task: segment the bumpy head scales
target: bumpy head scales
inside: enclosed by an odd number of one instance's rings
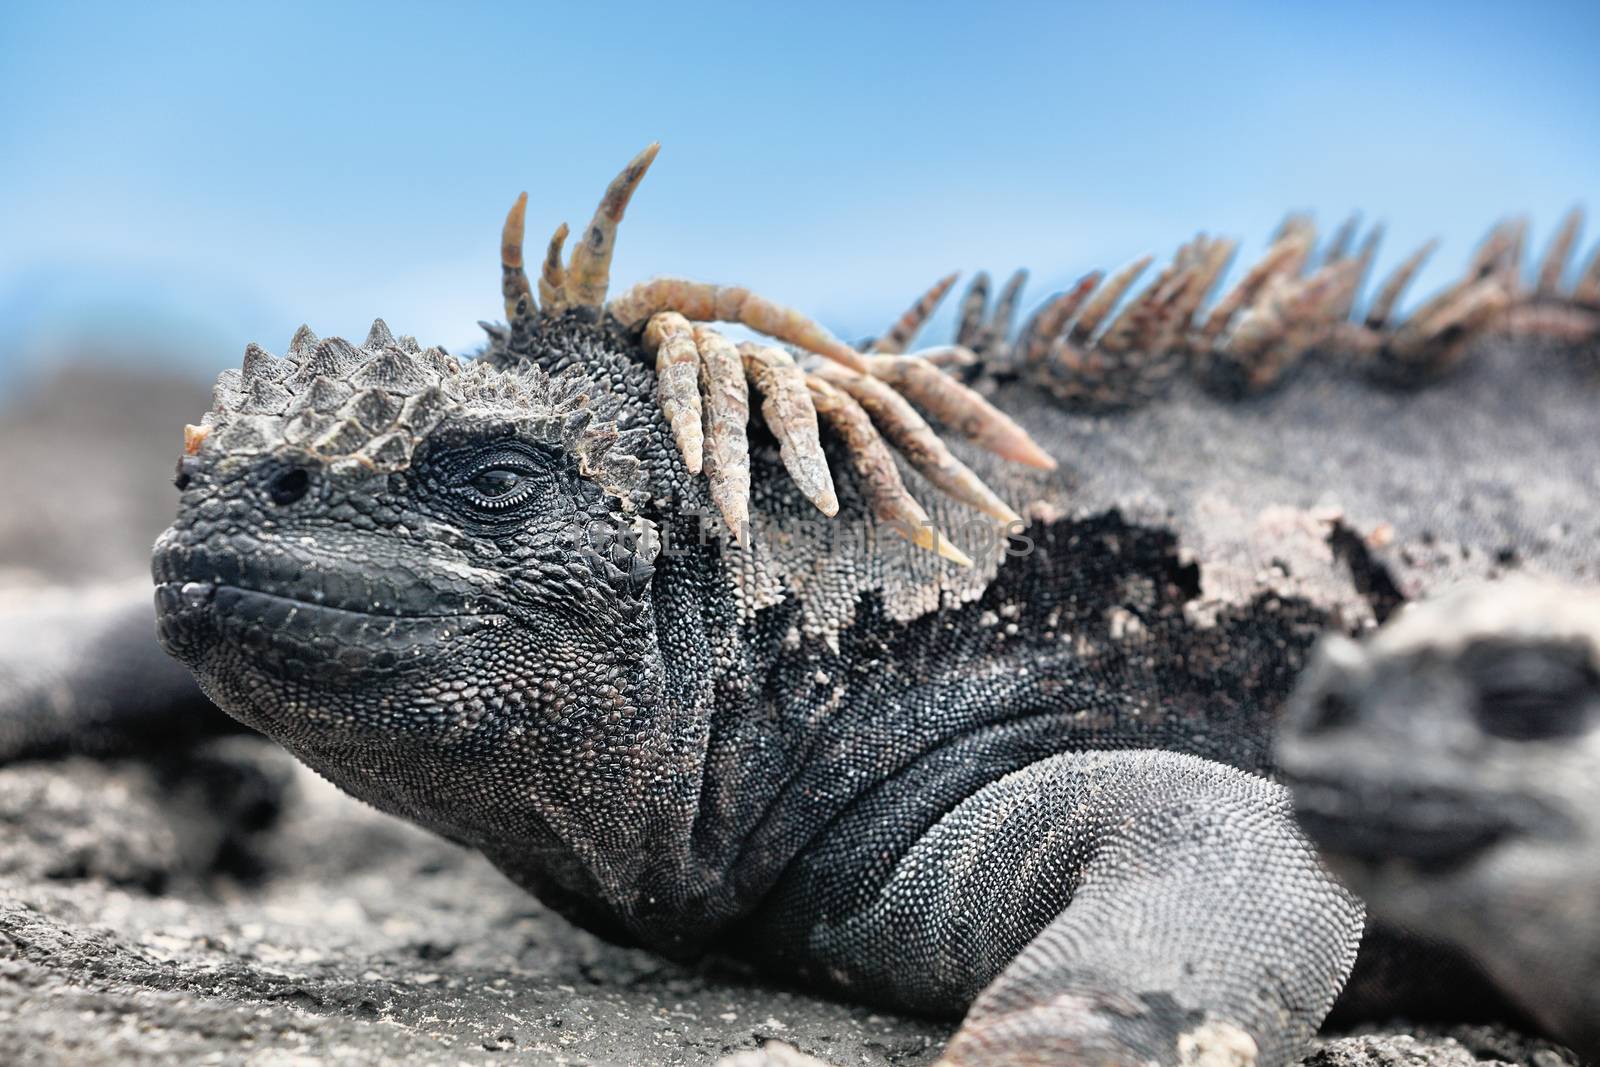
[[[580,472],[629,509],[645,495],[643,474],[629,435],[618,433],[613,402],[576,371],[551,377],[533,366],[512,376],[479,362],[462,363],[437,346],[424,349],[409,335],[396,339],[380,318],[359,348],[338,336],[320,341],[306,326],[297,331],[284,357],[276,357],[254,344],[247,347],[241,369],[223,371],[216,382],[213,407],[198,427],[185,428],[186,457],[213,455],[221,462],[288,448],[311,455],[335,470],[388,473],[406,470],[418,445],[441,421],[456,416],[513,423],[528,440],[542,441],[576,458]]]

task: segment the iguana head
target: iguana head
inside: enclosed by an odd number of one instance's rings
[[[501,251],[508,328],[491,326],[486,358],[463,361],[376,324],[360,346],[300,329],[281,358],[249,345],[241,369],[221,373],[212,410],[186,431],[177,519],[155,545],[159,637],[225,711],[272,737],[351,794],[528,867],[526,880],[605,900],[650,891],[636,872],[652,855],[645,842],[683,841],[691,824],[697,765],[681,751],[693,729],[671,721],[709,670],[715,657],[662,653],[710,612],[661,609],[657,537],[651,520],[699,502],[656,404],[654,376],[642,363],[638,331],[620,326],[604,305],[615,226],[656,151],[651,145],[614,180],[564,268],[558,257],[561,226],[540,280],[541,307],[522,268],[523,195],[508,218]]]
[[[422,813],[458,838],[505,831],[505,819],[523,816],[505,796],[473,801],[464,782],[501,772],[553,790],[594,788],[599,783],[562,772],[567,763],[608,744],[636,747],[662,683],[648,590],[655,550],[636,511],[646,492],[639,454],[649,430],[627,428],[628,409],[579,373],[550,376],[533,365],[511,374],[394,336],[378,321],[362,346],[300,330],[282,358],[251,345],[240,370],[221,374],[213,410],[190,431],[176,482],[181,492],[178,516],[156,545],[154,564],[161,639],[226,711],[275,738],[360,795],[413,816]],[[605,344],[603,330],[577,322],[553,331],[546,344]],[[633,725],[601,728],[596,719]]]
[[[1341,637],[1326,639],[1291,701],[1277,751],[1302,823],[1334,866],[1368,902],[1375,916],[1438,940],[1456,943],[1482,959],[1498,953],[1528,961],[1570,959],[1570,942],[1579,932],[1600,929],[1600,908],[1593,888],[1600,877],[1600,594],[1510,579],[1406,608],[1400,616],[1361,644]]]

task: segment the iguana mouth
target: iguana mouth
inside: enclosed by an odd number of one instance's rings
[[[218,646],[232,646],[267,669],[306,671],[313,665],[321,680],[358,679],[376,671],[393,671],[426,664],[469,636],[506,623],[507,616],[490,612],[440,613],[385,613],[367,611],[219,583],[167,581],[155,587],[159,638],[170,653],[186,662],[197,663]]]
[[[245,603],[257,602],[269,606],[281,605],[287,612],[285,623],[291,618],[302,614],[325,618],[332,623],[341,619],[410,621],[500,618],[505,616],[498,612],[466,611],[450,613],[411,612],[384,610],[388,605],[375,604],[369,609],[359,609],[318,599],[286,595],[248,587],[210,582],[161,582],[156,587],[159,598],[174,592],[177,598],[174,608],[191,610],[212,606],[226,614],[229,608]]]
[[[1350,813],[1300,809],[1296,817],[1325,852],[1372,864],[1401,858],[1427,867],[1454,866],[1468,861],[1513,833],[1509,825],[1486,822],[1479,824],[1419,824],[1406,818],[1380,820]]]
[[[407,560],[366,559],[352,562],[331,549],[285,548],[276,543],[248,543],[219,549],[207,544],[197,545],[164,535],[153,557],[153,575],[158,589],[169,586],[174,590],[165,603],[158,594],[158,605],[175,608],[200,606],[208,588],[225,600],[237,594],[251,594],[284,605],[297,616],[319,615],[335,622],[340,616],[400,619],[452,618],[495,613],[487,609],[484,582],[442,570],[424,579]]]
[[[1434,869],[1465,864],[1507,838],[1556,835],[1569,825],[1567,819],[1532,797],[1482,794],[1439,786],[1415,786],[1383,782],[1353,782],[1330,778],[1295,778],[1296,818],[1321,848],[1330,853],[1371,865],[1399,859]]]

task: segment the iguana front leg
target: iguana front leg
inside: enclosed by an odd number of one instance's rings
[[[955,811],[922,844],[963,874],[943,893],[948,914],[1015,916],[1038,910],[1034,901],[1066,892],[1066,904],[978,997],[943,1059],[949,1065],[1003,1062],[1110,1064],[1276,1064],[1286,1062],[1315,1031],[1352,967],[1361,931],[1361,907],[1322,870],[1292,820],[1285,792],[1269,782],[1208,761],[1162,751],[1068,755],[1040,763],[990,786]],[[983,856],[1011,858],[988,875],[964,861]]]
[[[644,354],[655,359],[659,401],[688,474],[707,478],[713,503],[735,542],[748,547],[751,473],[747,435],[751,385],[760,395],[764,422],[779,442],[781,460],[797,487],[825,516],[836,516],[840,506],[820,435],[823,427],[841,437],[874,518],[918,545],[961,565],[973,562],[934,528],[928,514],[904,486],[890,446],[934,486],[1006,526],[1020,521],[1018,514],[947,448],[923,414],[1001,457],[1049,471],[1057,464],[1016,422],[978,393],[925,358],[901,356],[896,338],[907,341],[955,278],[949,277],[896,324],[888,343],[869,355],[856,352],[812,319],[746,288],[664,277],[636,285],[607,303],[604,299],[616,226],[660,146],[650,145],[609,186],[568,267],[560,262],[568,227],[558,226],[547,252],[539,283],[541,311],[524,266],[527,194],[521,194],[506,217],[501,240],[502,284],[509,331],[490,328],[491,338],[508,352],[530,357],[540,322],[569,313],[601,318],[636,338]],[[802,367],[785,348],[747,342],[736,346],[706,324],[713,322],[737,323],[812,354]],[[1020,274],[1001,303],[1010,309],[1021,287]]]
[[[1072,753],[1041,761],[985,787],[944,816],[903,856],[870,904],[841,921],[828,921],[826,905],[809,931],[810,954],[844,985],[926,1011],[972,1005],[941,1062],[945,1064],[1283,1064],[1315,1031],[1350,971],[1361,933],[1361,906],[1327,875],[1292,820],[1285,791],[1270,782],[1212,762],[1163,751]]]

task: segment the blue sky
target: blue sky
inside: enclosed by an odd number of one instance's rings
[[[1600,4],[1162,5],[791,4],[229,5],[13,3],[0,8],[0,366],[47,362],[73,346],[147,349],[191,367],[232,365],[249,339],[280,351],[296,324],[358,336],[376,314],[399,330],[461,350],[477,343],[476,319],[498,317],[497,227],[513,197],[526,188],[534,242],[561,220],[581,227],[610,176],[648,141],[664,146],[622,229],[613,279],[625,283],[663,272],[745,284],[814,313],[847,338],[875,331],[943,271],[1032,267],[1034,297],[1092,267],[1114,267],[1146,251],[1165,253],[1199,229],[1242,237],[1254,252],[1287,208],[1312,209],[1327,228],[1354,208],[1389,225],[1385,264],[1434,234],[1446,242],[1423,285],[1445,281],[1493,219],[1509,211],[1530,213],[1539,245],[1567,205],[1600,205]]]

